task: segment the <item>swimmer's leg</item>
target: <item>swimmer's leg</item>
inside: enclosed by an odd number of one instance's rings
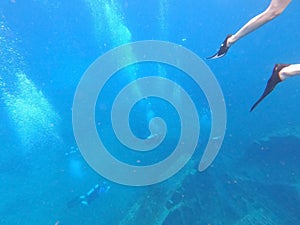
[[[279,76],[282,81],[288,78],[296,75],[300,75],[300,64],[293,64],[291,65],[290,65],[286,67],[285,67],[279,72]]]
[[[253,18],[247,23],[236,33],[232,35],[228,36],[222,44],[219,51],[216,54],[208,58],[211,59],[218,58],[224,56],[227,52],[229,48],[233,44],[243,37],[252,32],[255,30],[268,22],[281,14],[285,9],[291,1],[292,0],[272,0],[270,4],[266,10]],[[221,52],[225,47],[226,51]]]
[[[291,1],[292,0],[272,0],[269,6],[265,11],[258,15],[253,18],[240,29],[237,33],[233,35],[229,38],[227,43],[228,47],[229,47],[243,37],[252,32],[263,25],[272,20],[281,14],[285,9]]]

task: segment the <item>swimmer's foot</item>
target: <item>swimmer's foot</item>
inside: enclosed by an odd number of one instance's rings
[[[214,59],[222,57],[226,54],[230,46],[229,47],[227,42],[229,37],[230,38],[233,35],[227,35],[226,39],[223,42],[220,47],[219,51],[215,54],[214,55],[207,58],[208,59]]]
[[[279,72],[285,67],[289,66],[291,64],[276,64],[273,69],[273,71],[271,77],[269,79],[265,89],[262,95],[258,100],[252,107],[250,111],[253,111],[256,106],[269,94],[273,91],[276,85],[282,81],[279,76]]]

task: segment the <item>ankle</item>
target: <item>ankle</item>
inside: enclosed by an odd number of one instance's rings
[[[232,47],[230,46],[234,44],[234,35],[233,35],[231,36],[227,39],[227,44],[226,42],[227,47]]]
[[[287,74],[283,73],[282,72],[281,70],[278,74],[278,76],[282,82],[283,81],[286,80],[289,76]]]

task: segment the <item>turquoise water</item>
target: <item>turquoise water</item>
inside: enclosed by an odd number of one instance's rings
[[[63,1],[37,0],[33,1],[3,0],[0,4],[0,143],[1,148],[0,167],[0,223],[6,225],[29,224],[72,225],[205,225],[300,224],[300,152],[299,77],[292,78],[279,85],[274,92],[250,114],[249,109],[262,92],[275,63],[300,63],[299,1],[292,2],[283,14],[265,26],[236,43],[224,58],[211,61],[204,59],[214,53],[227,34],[235,32],[247,21],[268,6],[269,1],[223,1],[219,0],[205,1],[174,1],[158,0],[148,1],[76,0],[71,2]],[[135,152],[123,146],[115,135],[111,125],[110,112],[113,100],[123,86],[136,79],[150,75],[155,75],[173,80],[185,89],[195,104],[198,111],[201,130],[196,151],[187,165],[171,178],[163,182],[143,187],[124,186],[101,176],[90,167],[80,153],[72,130],[72,106],[76,87],[89,65],[100,56],[117,46],[139,40],[160,40],[173,42],[190,49],[206,62],[216,77],[223,92],[227,113],[227,126],[224,141],[219,153],[211,166],[203,172],[198,171],[198,164],[207,143],[211,127],[211,113],[205,95],[186,74],[162,64],[151,63],[129,67],[119,72],[110,79],[100,94],[95,107],[95,119],[99,135],[111,153],[118,159],[136,166],[153,164],[167,157],[177,144],[180,133],[180,116],[173,106],[166,101],[156,98],[145,99],[135,105],[130,114],[129,120],[132,131],[137,137],[145,139],[150,135],[148,124],[152,117],[162,117],[168,126],[168,133],[159,147],[147,154]],[[173,96],[180,101],[182,96],[174,91]],[[135,57],[134,51],[128,51],[128,57]],[[136,94],[142,92],[137,85]]]

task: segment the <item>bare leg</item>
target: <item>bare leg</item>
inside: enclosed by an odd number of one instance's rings
[[[299,75],[300,75],[300,64],[293,64],[283,68],[279,73],[279,77],[282,81],[292,76]]]
[[[255,30],[263,25],[276,17],[282,13],[291,1],[292,0],[271,0],[271,2],[269,6],[265,11],[253,18],[246,24],[235,34],[228,38],[227,43],[227,47],[229,47],[237,41],[246,35]]]
[[[227,53],[231,45],[233,44],[246,35],[252,32],[276,17],[282,13],[292,0],[271,0],[271,2],[267,9],[265,11],[258,15],[253,18],[246,24],[236,33],[232,35],[228,35],[221,45],[220,48],[217,53],[207,58],[210,59],[214,59],[222,57]]]

